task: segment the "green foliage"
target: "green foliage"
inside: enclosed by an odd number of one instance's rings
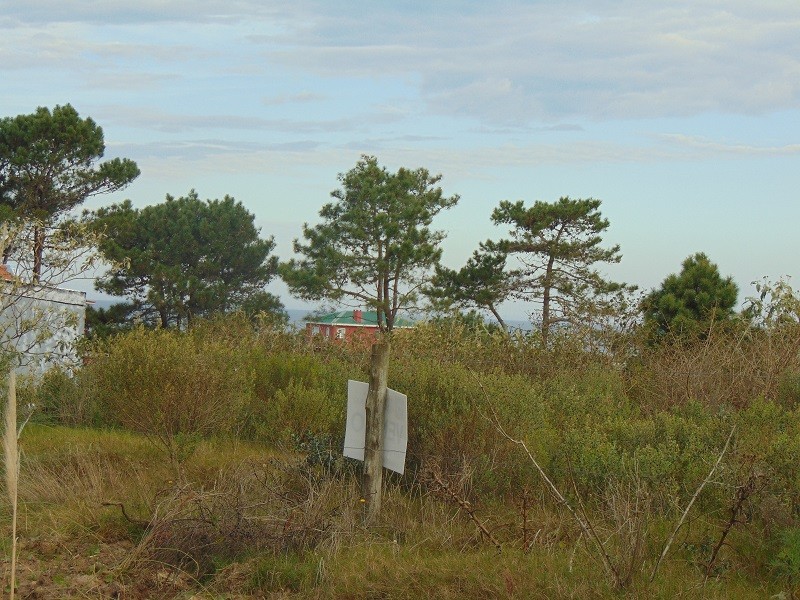
[[[316,435],[325,434],[341,439],[344,433],[345,407],[342,399],[345,395],[343,387],[338,394],[333,394],[323,387],[308,387],[302,383],[294,381],[284,388],[276,390],[272,397],[263,400],[264,406],[255,416],[265,434],[265,439],[275,442],[287,442],[292,439],[292,434],[310,432]]]
[[[262,289],[277,272],[278,258],[268,256],[274,247],[274,239],[261,239],[252,214],[228,195],[222,200],[201,201],[193,190],[187,196],[176,199],[170,196],[161,204],[134,209],[129,201],[98,210],[87,216],[94,228],[106,234],[99,246],[103,256],[116,266],[96,283],[98,289],[114,295],[131,297],[134,308],[145,322],[154,322],[162,327],[186,325],[192,318],[241,309],[254,315],[262,311],[284,313],[279,300]]]
[[[253,374],[241,365],[241,353],[229,344],[199,338],[189,334],[178,334],[163,330],[148,330],[139,328],[123,336],[117,336],[95,351],[93,360],[86,370],[93,383],[98,402],[112,423],[140,432],[163,447],[176,465],[192,452],[200,437],[233,430],[242,407],[253,393]]]
[[[490,311],[504,330],[508,329],[498,311],[498,307],[510,296],[516,285],[514,273],[505,273],[506,256],[503,252],[475,251],[464,267],[456,271],[437,265],[435,275],[425,290],[425,294],[433,300],[435,309],[446,309],[453,307],[485,309]]]
[[[437,310],[428,315],[426,321],[432,324],[436,327],[448,327],[463,328],[464,332],[468,334],[482,334],[491,335],[504,329],[504,323],[500,322],[496,323],[488,320],[479,312],[475,310],[466,311],[455,309],[448,310]]]
[[[772,561],[772,565],[778,575],[788,580],[791,585],[797,585],[800,580],[800,527],[795,527],[781,531],[779,539],[780,545],[778,551]]]
[[[34,420],[46,422],[74,425],[102,425],[105,421],[105,417],[92,392],[92,384],[88,376],[84,376],[77,378],[58,368],[52,368],[45,372],[32,394],[30,400],[35,406]]]
[[[571,199],[564,196],[554,203],[537,202],[527,209],[522,201],[504,201],[491,213],[494,225],[510,225],[509,238],[496,241],[488,241],[482,246],[487,250],[517,256],[522,266],[508,275],[514,282],[513,297],[541,302],[541,327],[542,341],[546,346],[552,328],[560,324],[581,322],[587,314],[608,303],[609,299],[634,289],[624,284],[609,282],[593,267],[598,263],[618,263],[621,258],[618,245],[602,249],[602,234],[609,226],[608,220],[603,218],[599,210],[602,201],[594,199]]]
[[[738,288],[731,277],[724,278],[720,275],[717,265],[711,262],[704,253],[697,253],[684,260],[680,274],[671,274],[662,282],[661,287],[650,292],[642,302],[645,323],[657,340],[668,335],[679,337],[690,337],[702,335],[715,323],[723,323],[733,318],[738,294]]]
[[[753,282],[758,296],[747,298],[743,312],[743,316],[752,322],[755,326],[768,329],[773,329],[788,326],[795,326],[800,324],[800,296],[789,283],[787,278],[781,278],[775,282],[765,279]]]
[[[135,327],[134,318],[137,312],[136,306],[129,302],[120,302],[112,305],[107,308],[87,306],[85,316],[87,339],[102,339],[118,333],[128,331]]]
[[[35,228],[33,279],[37,279],[41,273],[41,261],[45,246],[46,227],[60,216],[81,203],[89,196],[117,191],[125,187],[140,174],[134,161],[118,158],[98,163],[105,149],[102,129],[90,118],[82,119],[70,104],[52,109],[39,107],[34,114],[3,118],[0,122],[0,203],[11,209],[14,218],[42,223]]]
[[[363,156],[354,168],[338,177],[343,187],[330,193],[334,201],[323,206],[319,213],[323,221],[314,227],[305,224],[303,228],[304,245],[295,239],[294,250],[304,258],[291,260],[281,266],[281,275],[293,293],[305,299],[339,301],[346,298],[378,311],[378,324],[383,331],[392,331],[398,311],[414,301],[418,285],[425,280],[429,271],[439,260],[441,253],[439,246],[446,234],[429,229],[434,216],[458,203],[458,196],[445,197],[440,187],[435,187],[442,176],[431,176],[425,168],[413,170],[401,168],[394,174],[379,166],[376,157]]]

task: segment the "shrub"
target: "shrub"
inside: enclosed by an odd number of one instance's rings
[[[782,531],[779,537],[779,547],[777,552],[771,563],[777,574],[781,577],[787,580],[790,586],[794,586],[800,583],[800,528],[794,527]]]
[[[97,397],[93,394],[91,378],[88,373],[80,372],[75,375],[71,375],[58,368],[52,368],[44,374],[32,394],[31,401],[35,404],[36,410],[34,414],[35,419],[47,422],[71,425],[101,425],[105,418],[102,412],[102,408],[97,402]]]
[[[233,433],[241,407],[252,394],[252,374],[242,367],[241,355],[237,348],[223,342],[167,330],[147,330],[141,328],[112,339],[87,368],[93,381],[97,402],[105,408],[110,422],[142,433],[165,449],[175,465],[179,463],[189,455],[199,437],[215,434]]]

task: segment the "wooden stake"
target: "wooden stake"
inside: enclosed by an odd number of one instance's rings
[[[369,389],[366,400],[365,446],[364,459],[364,470],[362,482],[362,497],[365,503],[365,513],[364,520],[365,524],[371,523],[380,511],[382,486],[383,448],[383,436],[387,390],[389,358],[389,343],[385,340],[373,344],[371,355]]]

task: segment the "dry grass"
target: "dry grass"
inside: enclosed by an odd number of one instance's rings
[[[6,489],[11,507],[11,555],[9,571],[9,598],[13,600],[16,589],[17,528],[18,488],[20,469],[20,460],[18,446],[17,415],[16,382],[15,372],[11,370],[8,379],[8,385],[7,400],[5,412],[5,424],[3,438]]]
[[[204,442],[186,466],[186,482],[171,481],[169,465],[145,439],[126,433],[35,426],[27,430],[20,491],[25,527],[24,589],[29,591],[34,577],[55,597],[122,593],[127,597],[259,598],[264,597],[333,598],[387,597],[392,598],[657,598],[754,598],[778,591],[728,573],[702,588],[702,574],[691,570],[679,551],[665,561],[654,583],[647,582],[654,555],[630,567],[631,579],[625,591],[613,591],[588,543],[577,528],[540,493],[531,494],[523,517],[521,504],[495,499],[482,503],[471,488],[468,472],[452,474],[459,493],[475,504],[477,516],[503,546],[499,553],[458,506],[437,496],[425,481],[388,480],[383,512],[375,528],[362,528],[357,479],[346,471],[336,474],[308,465],[300,457],[279,457],[255,444]],[[664,523],[643,521],[641,490],[612,486],[607,497],[608,515],[593,514],[601,532],[615,537],[620,555],[652,534],[652,525],[664,529]],[[104,501],[123,502],[132,524],[116,506],[103,506]]]

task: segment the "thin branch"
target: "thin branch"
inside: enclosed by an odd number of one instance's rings
[[[500,422],[483,384],[474,372],[472,372],[487,401],[487,405],[492,414],[491,418],[478,409],[480,416],[489,422],[501,435],[514,444],[521,447],[546,484],[551,494],[556,500],[560,504],[568,510],[578,524],[583,534],[594,542],[596,546],[604,567],[612,579],[615,585],[619,583],[618,576],[610,558],[590,523],[578,512],[572,506],[555,485],[532,454],[524,440],[514,438],[506,431]]]
[[[726,453],[737,426],[734,424],[727,438],[723,448],[711,470],[695,492],[683,513],[681,518],[669,538],[665,546],[654,567],[649,582],[653,582],[661,563],[667,554],[675,537],[685,521],[694,503],[706,485],[711,479]]]

